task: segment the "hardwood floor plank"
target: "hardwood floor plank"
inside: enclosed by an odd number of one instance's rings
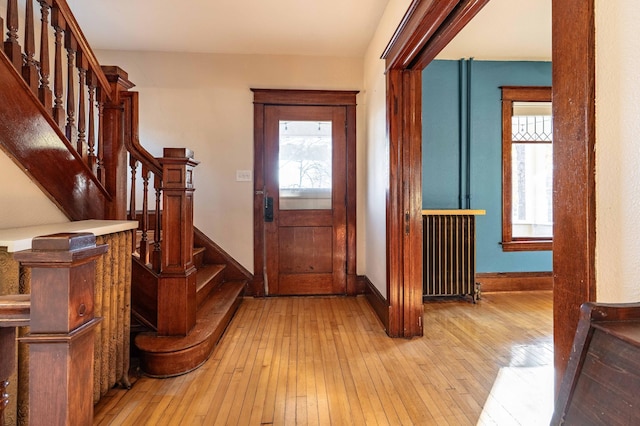
[[[444,300],[426,303],[424,311],[424,337],[409,340],[388,338],[365,297],[246,298],[211,357],[202,367],[186,375],[168,379],[139,378],[131,390],[113,389],[95,406],[94,425],[196,425],[200,424],[275,425],[303,424],[308,425],[467,425],[548,424],[553,391],[552,292],[509,293],[486,293],[476,305],[460,300]]]

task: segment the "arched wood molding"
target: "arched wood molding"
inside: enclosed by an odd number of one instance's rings
[[[414,0],[381,57],[386,60],[387,88],[387,113],[389,142],[389,186],[387,192],[387,292],[389,307],[387,333],[393,337],[413,337],[422,335],[422,204],[422,171],[421,72],[428,64],[477,13],[490,0]]]

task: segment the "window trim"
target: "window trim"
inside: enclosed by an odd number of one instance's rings
[[[502,238],[501,245],[504,252],[521,251],[543,251],[552,250],[553,238],[513,238],[512,233],[512,150],[512,118],[514,102],[552,102],[552,88],[548,86],[501,86],[502,94]]]

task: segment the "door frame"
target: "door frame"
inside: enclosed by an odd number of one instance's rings
[[[562,378],[570,353],[582,303],[596,299],[595,262],[595,19],[594,0],[552,0],[552,72],[554,131],[554,239],[553,243],[554,311],[554,359],[556,390]],[[422,236],[417,232],[409,232],[409,245],[405,240],[402,217],[407,205],[411,206],[413,200],[421,198],[421,182],[412,179],[408,189],[403,190],[402,179],[407,170],[421,170],[422,156],[401,156],[401,152],[415,150],[423,137],[415,134],[416,116],[421,110],[422,93],[411,92],[407,86],[414,80],[397,77],[408,71],[417,71],[418,75],[489,0],[414,0],[384,53],[387,65],[387,101],[390,152],[389,187],[387,206],[387,260],[389,315],[389,334],[408,337],[422,335],[422,328],[414,324],[418,310],[422,311],[422,301],[403,295],[415,293],[422,284],[415,281],[414,269],[422,263],[421,250],[415,241]],[[417,226],[420,212],[413,208],[409,212],[409,226]]]
[[[346,162],[347,166],[346,179],[346,287],[347,295],[355,295],[359,293],[356,272],[356,96],[359,91],[301,90],[275,89],[265,89],[251,88],[254,95],[254,249],[254,278],[247,289],[249,294],[258,297],[265,296],[265,272],[264,205],[265,201],[264,197],[265,123],[265,106],[271,105],[292,106],[333,106],[344,107],[346,111]]]
[[[386,62],[385,68],[387,85],[387,114],[389,142],[389,185],[387,195],[387,298],[389,305],[387,332],[390,336],[408,338],[423,335],[422,221],[422,71],[453,38],[490,0],[414,0],[405,15],[382,55]]]

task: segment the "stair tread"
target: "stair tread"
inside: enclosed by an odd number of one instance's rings
[[[187,336],[159,336],[154,332],[140,333],[135,339],[137,347],[141,350],[150,353],[169,353],[184,350],[200,344],[211,337],[216,332],[221,332],[220,327],[225,328],[227,324],[221,324],[233,306],[242,295],[246,282],[233,281],[222,284],[211,293],[198,310],[196,318],[196,324]]]
[[[197,291],[201,291],[211,280],[224,270],[226,266],[221,264],[203,264],[197,271]]]

